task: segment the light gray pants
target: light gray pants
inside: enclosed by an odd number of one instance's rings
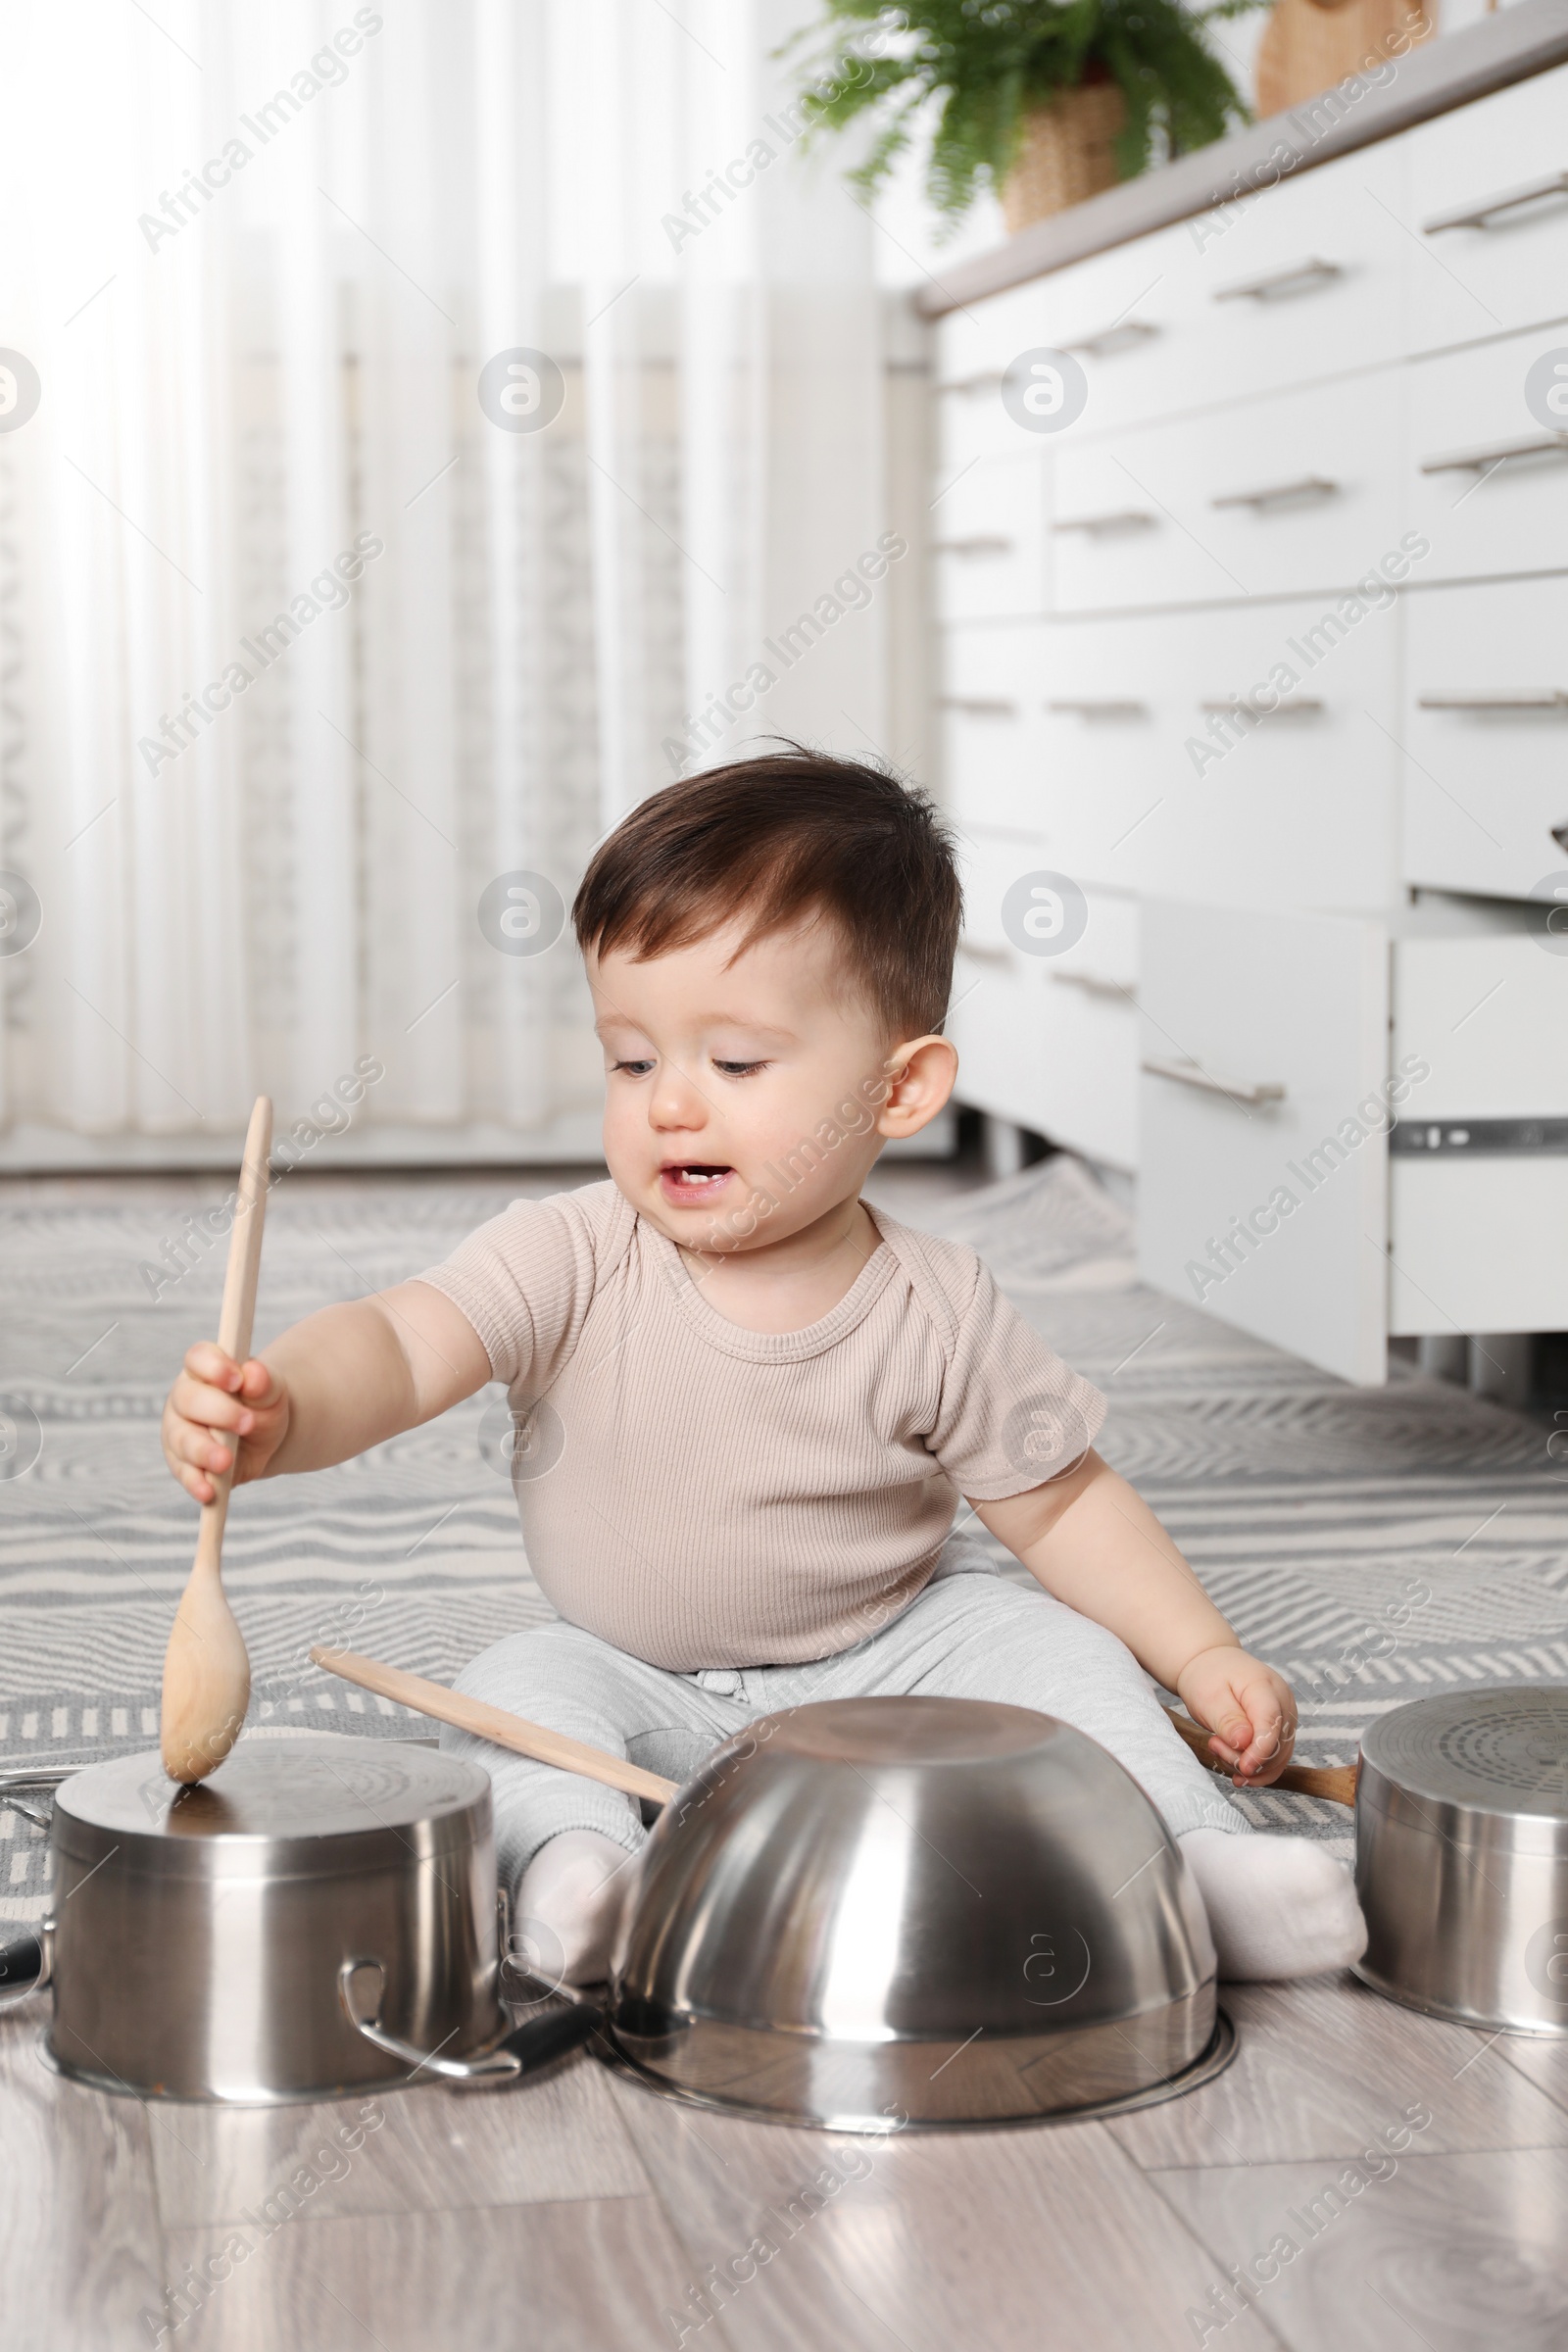
[[[455,1688],[683,1784],[711,1749],[761,1716],[807,1703],[869,1695],[934,1695],[1005,1701],[1058,1717],[1095,1738],[1139,1781],[1174,1836],[1201,1826],[1246,1833],[1250,1826],[1173,1730],[1146,1674],[1116,1636],[1037,1589],[1024,1590],[984,1569],[967,1573],[970,1555],[954,1544],[929,1586],[890,1625],[846,1650],[807,1664],[677,1673],[660,1669],[563,1620],[510,1636],[471,1660]],[[510,1890],[546,1840],[570,1829],[595,1829],[634,1853],[646,1837],[635,1800],[603,1786],[524,1758],[446,1726],[440,1746],[483,1765],[492,1779],[500,1879]]]

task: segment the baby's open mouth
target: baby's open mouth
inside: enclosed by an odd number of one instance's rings
[[[715,1163],[682,1162],[663,1164],[661,1169],[661,1185],[667,1195],[691,1198],[710,1194],[721,1188],[725,1180],[735,1172],[730,1166]]]

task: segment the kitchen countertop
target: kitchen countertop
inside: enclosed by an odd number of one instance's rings
[[[1432,40],[1392,63],[1392,75],[1380,86],[1355,75],[1298,106],[1124,183],[1023,230],[1003,246],[935,276],[916,298],[918,310],[932,318],[1248,194],[1294,172],[1313,168],[1568,61],[1568,0],[1519,0],[1517,4],[1457,34]]]

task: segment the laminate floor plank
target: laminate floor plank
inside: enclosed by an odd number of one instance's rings
[[[434,2082],[351,2100],[266,2109],[186,2108],[179,2110],[179,2138],[155,2137],[154,2149],[161,2213],[166,2226],[214,2229],[294,2185],[295,2199],[336,2216],[642,2195],[650,2185],[599,2066],[582,2057],[556,2067],[533,2082],[489,2090],[450,2089]]]
[[[1212,2285],[1222,2296],[1189,2322],[1188,2343],[1231,2346],[1242,2323],[1222,2326],[1229,2266],[1278,2265],[1277,2275],[1255,2288],[1255,2310],[1294,2352],[1559,2352],[1568,2338],[1568,2152],[1555,2148],[1450,2155],[1422,2150],[1396,2159],[1396,2171],[1351,2189],[1335,2161],[1151,2174],[1149,2178],[1213,2254]]]
[[[1239,2054],[1224,2075],[1180,2099],[1116,2121],[1106,2127],[1122,2147],[1143,2167],[1220,2167],[1354,2155],[1374,2132],[1397,2125],[1405,2106],[1424,2099],[1434,2116],[1421,2144],[1455,2151],[1568,2143],[1568,2114],[1517,2069],[1488,2062],[1485,2034],[1419,2014],[1383,1999],[1348,1976],[1277,1986],[1225,1986],[1221,1997],[1239,2029]]]
[[[0,2022],[0,2330],[9,2345],[61,2352],[146,2352],[151,2340],[140,2314],[160,2304],[163,2256],[149,2142],[154,2131],[149,2108],[130,2098],[112,2098],[62,2081],[44,2066],[37,2044],[47,2010],[40,1999]]]
[[[633,2352],[671,2344],[663,2313],[684,2294],[687,2260],[655,2199],[643,2197],[290,2220],[265,2237],[247,2232],[248,2251],[191,2311],[169,2341],[181,2352]],[[171,2230],[172,2279],[208,2252],[210,2232]]]
[[[1494,2054],[1544,2091],[1561,2107],[1568,2111],[1568,2037],[1551,2038],[1506,2034],[1491,2045]]]
[[[1211,2283],[1212,2261],[1099,2124],[861,2138],[781,2128],[687,2109],[618,2082],[614,2091],[673,2229],[689,2251],[688,2290],[665,2324],[665,2344],[723,2341],[734,2352],[797,2352],[806,2343],[872,2352],[1064,2352],[1125,2344],[1143,2352],[1191,2352],[1185,2308]],[[1279,2343],[1263,2323],[1244,2318],[1230,2333],[1226,2352],[1263,2352]]]

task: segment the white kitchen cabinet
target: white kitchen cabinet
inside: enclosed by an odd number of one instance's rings
[[[1411,275],[1413,348],[1424,351],[1568,317],[1568,67],[1558,67],[1404,133],[1410,156],[1411,228],[1422,251]]]
[[[944,419],[936,528],[982,545],[941,556],[947,795],[966,836],[971,908],[953,1029],[963,1055],[961,1098],[1138,1176],[1142,1265],[1151,1281],[1351,1380],[1382,1380],[1388,1334],[1518,1332],[1568,1327],[1568,960],[1544,934],[1539,893],[1568,887],[1568,431],[1531,413],[1528,371],[1568,345],[1568,64],[1203,215],[1070,262],[1002,295],[974,294],[943,329]],[[1043,345],[1076,352],[1089,385],[1083,414],[1022,454],[999,388],[1007,362]],[[1091,922],[1059,957],[1024,955],[1001,918],[1005,890],[1033,871],[1070,876]],[[1403,1097],[1397,1125],[1386,1135],[1390,1085]]]
[[[1385,1378],[1387,1153],[1355,1110],[1378,1097],[1388,1078],[1388,961],[1385,932],[1377,923],[1156,901],[1142,907],[1139,1264],[1144,1279],[1353,1381],[1380,1382]]]
[[[1403,742],[1403,874],[1409,883],[1445,890],[1524,898],[1554,871],[1568,873],[1568,578],[1454,587],[1409,600]]]
[[[1392,369],[1063,447],[1055,455],[1050,508],[1054,603],[1061,610],[1132,608],[1348,587],[1397,546],[1401,529],[1403,370]]]

